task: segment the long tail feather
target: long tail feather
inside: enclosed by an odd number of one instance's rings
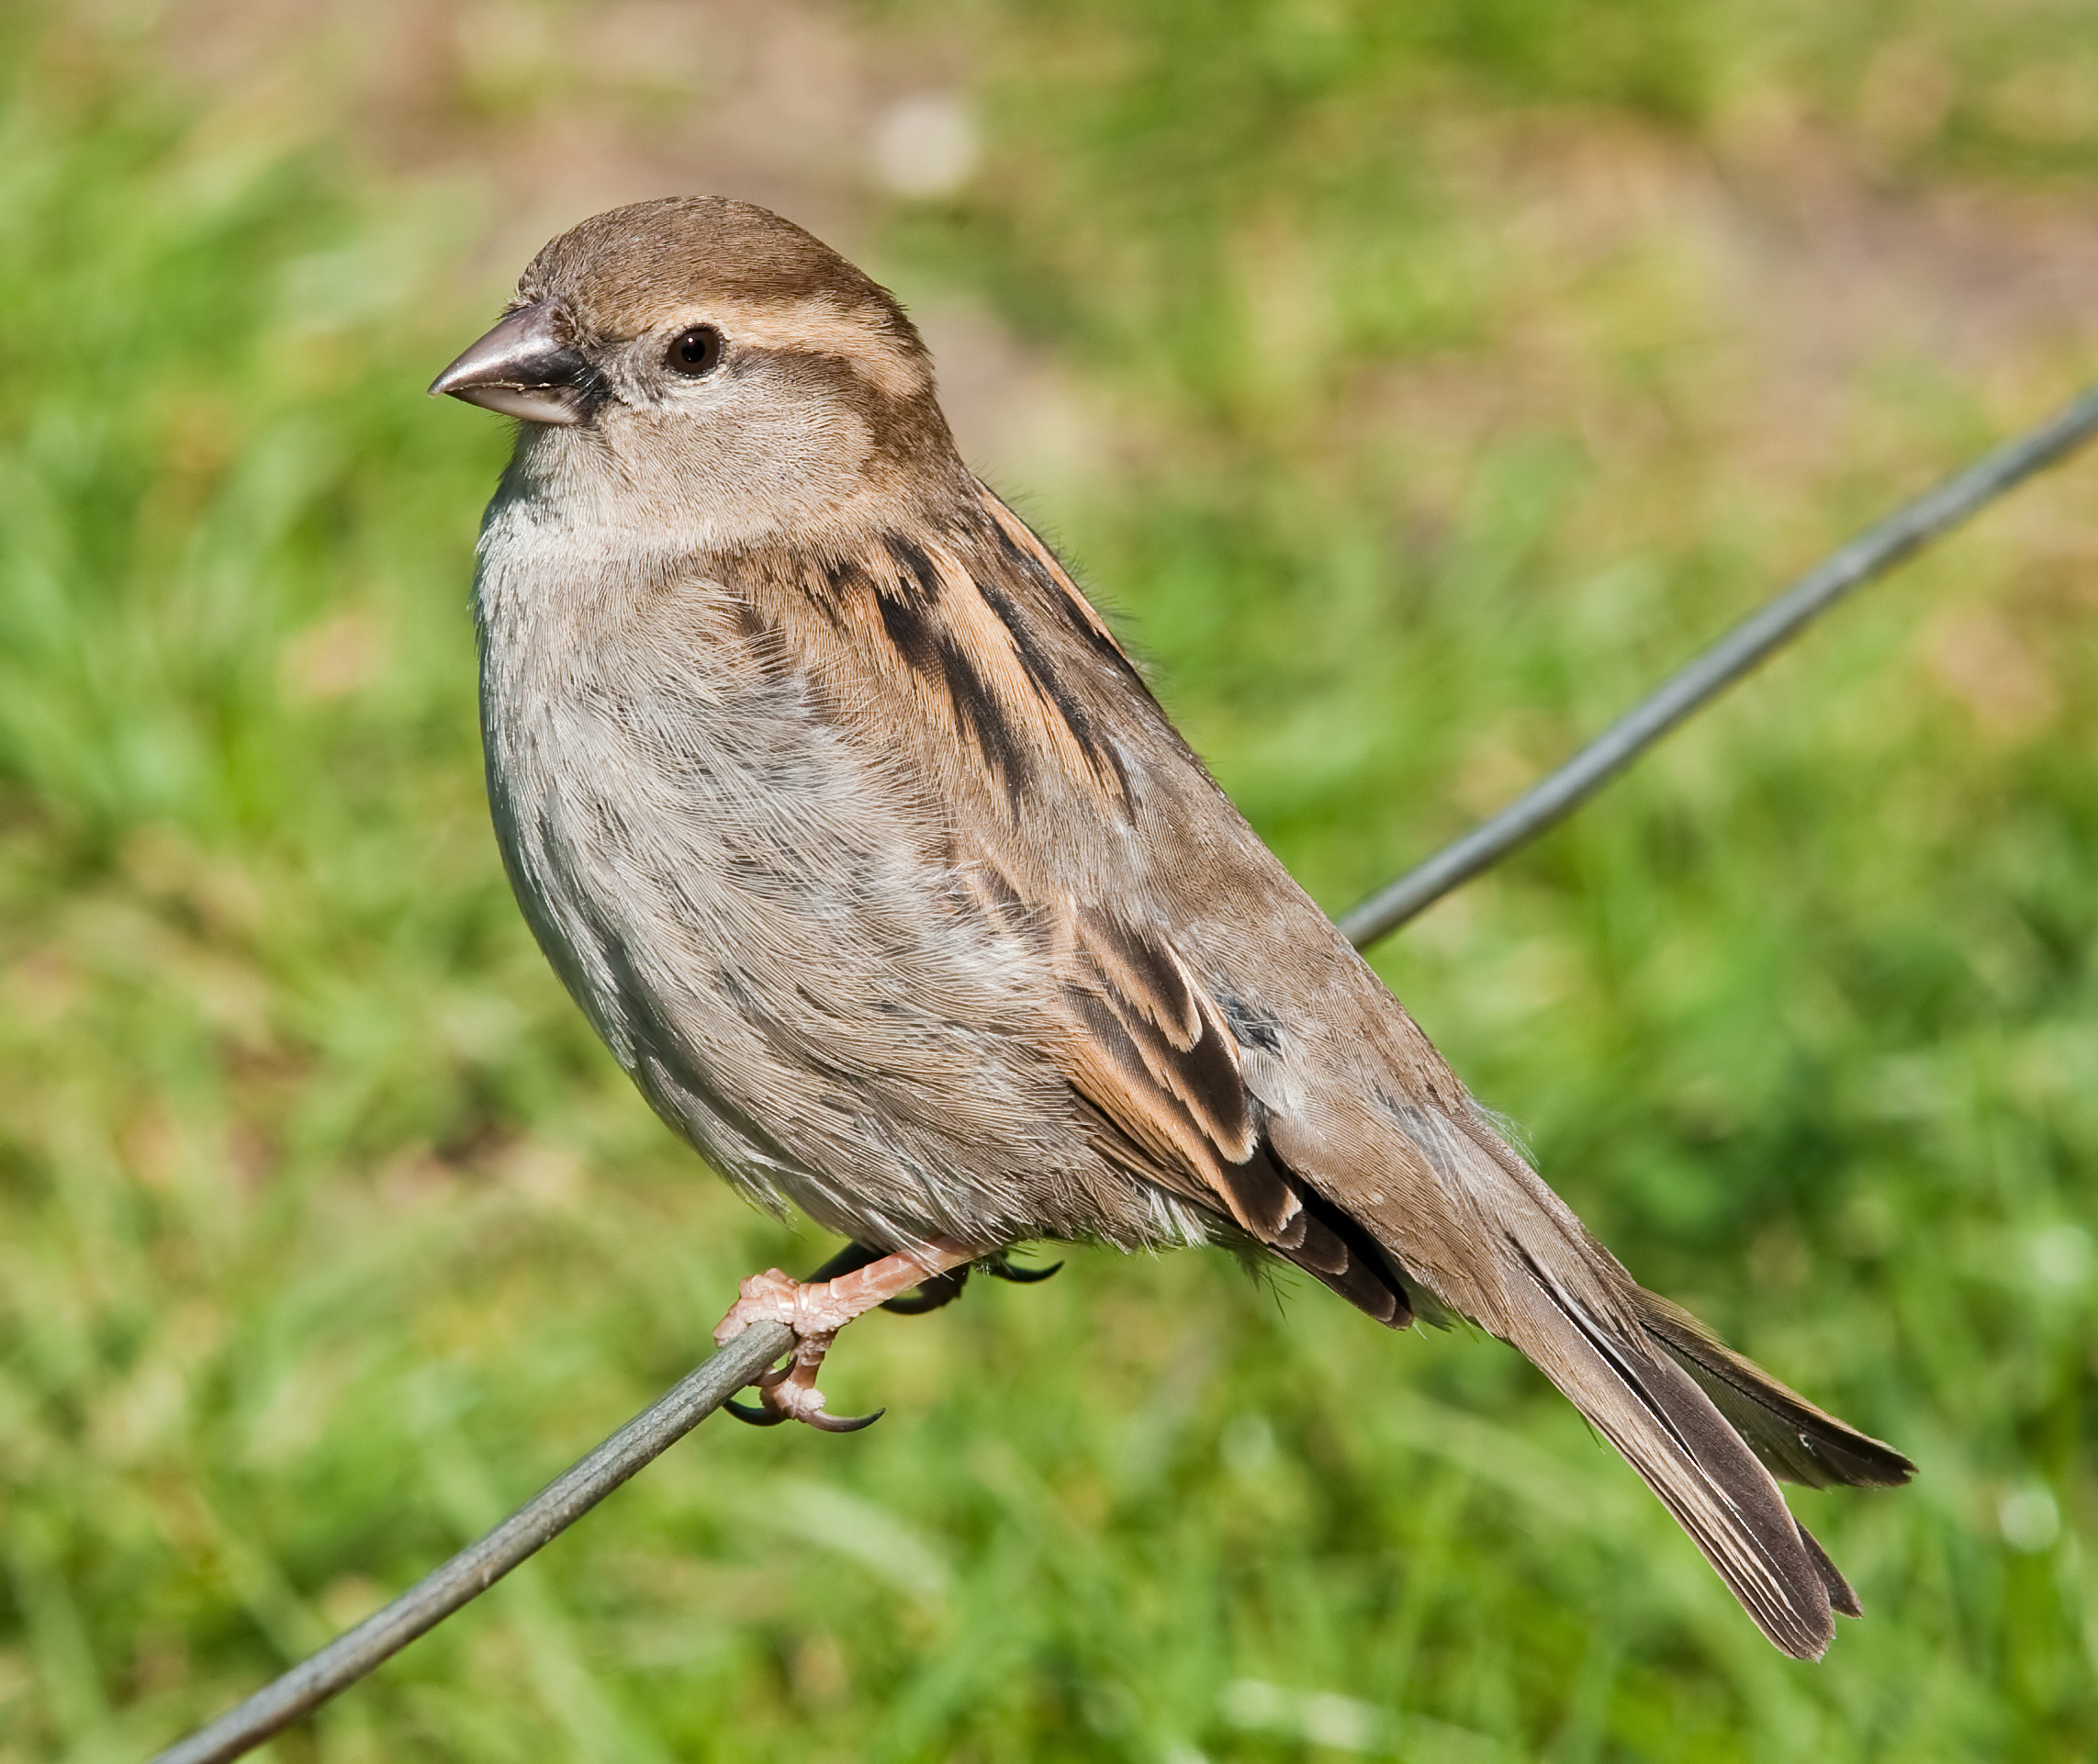
[[[1511,1305],[1509,1339],[1549,1376],[1628,1460],[1691,1537],[1753,1619],[1776,1646],[1797,1657],[1819,1658],[1834,1637],[1833,1610],[1856,1606],[1855,1595],[1789,1514],[1772,1477],[1700,1387],[1672,1359],[1615,1331],[1511,1241],[1534,1298]]]
[[[1815,1489],[1834,1485],[1892,1487],[1908,1481],[1915,1466],[1898,1451],[1860,1433],[1816,1407],[1722,1343],[1692,1315],[1655,1294],[1641,1292],[1646,1330],[1700,1386],[1774,1475]]]
[[[1408,1133],[1441,1181],[1441,1196],[1470,1218],[1462,1238],[1476,1248],[1459,1262],[1442,1257],[1404,1207],[1375,1203],[1361,1215],[1397,1264],[1411,1268],[1422,1286],[1523,1351],[1619,1450],[1683,1527],[1764,1634],[1783,1652],[1818,1659],[1833,1638],[1834,1614],[1858,1615],[1859,1601],[1823,1548],[1789,1514],[1775,1478],[1884,1487],[1906,1480],[1914,1468],[1903,1455],[1821,1410],[1722,1344],[1686,1312],[1641,1288],[1485,1119],[1416,1108],[1406,1113]]]

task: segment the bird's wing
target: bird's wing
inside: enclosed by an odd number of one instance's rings
[[[886,533],[816,567],[794,559],[771,615],[800,621],[780,647],[816,675],[816,689],[886,775],[910,781],[939,831],[948,869],[986,921],[1006,926],[1033,950],[1034,1004],[1049,1020],[1039,1049],[1074,1091],[1103,1154],[1297,1264],[1382,1320],[1402,1326],[1413,1314],[1399,1273],[1369,1235],[1273,1159],[1228,1008],[1159,904],[1173,896],[1166,873],[1207,869],[1196,849],[1222,815],[1285,889],[1294,889],[1175,734],[1121,646],[1044,545],[989,491],[948,522]]]
[[[1168,938],[1157,927],[1138,928],[1095,906],[1078,910],[1062,971],[1071,1031],[1052,1052],[1074,1090],[1102,1118],[1107,1154],[1228,1218],[1249,1236],[1313,1275],[1372,1316],[1397,1328],[1411,1320],[1413,1303],[1395,1262],[1353,1219],[1279,1162],[1264,1129],[1264,1109],[1249,1092],[1240,1045],[1217,1000],[1195,980]]]

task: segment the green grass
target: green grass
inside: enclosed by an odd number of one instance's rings
[[[1314,1288],[1250,1285],[1221,1257],[1077,1254],[1058,1281],[853,1331],[825,1387],[890,1418],[850,1440],[708,1426],[539,1560],[275,1749],[282,1758],[995,1760],[2080,1758],[2098,1748],[2092,1297],[2098,1290],[2098,579],[2086,464],[2031,490],[1836,619],[1543,843],[1394,940],[1379,964],[1483,1097],[1525,1125],[1543,1168],[1641,1275],[1924,1467],[1903,1493],[1800,1498],[1870,1612],[1816,1668],[1774,1656],[1630,1474],[1509,1351],[1464,1334],[1390,1339]],[[827,1251],[741,1208],[655,1123],[557,993],[508,901],[481,805],[466,581],[502,426],[419,391],[486,313],[507,264],[464,287],[474,189],[372,171],[320,121],[288,137],[205,109],[112,30],[23,13],[0,25],[0,1761],[129,1759],[218,1712],[493,1520],[693,1362],[742,1272]],[[1278,851],[1335,910],[1506,796],[1826,545],[2070,391],[2098,356],[2089,324],[2043,313],[1951,341],[1897,304],[1816,348],[1849,283],[1757,281],[1713,216],[1733,203],[1792,250],[1834,166],[1867,223],[1993,213],[2012,244],[2085,208],[2098,127],[2072,76],[2098,61],[2098,24],[2067,7],[1672,4],[984,5],[953,26],[993,133],[972,192],[885,218],[875,265],[916,303],[977,299],[1057,365],[1091,410],[1091,464],[1028,497],[1149,657],[1166,700]],[[940,14],[868,14],[899,40]]]

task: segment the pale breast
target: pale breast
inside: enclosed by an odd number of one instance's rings
[[[1047,1232],[1146,1242],[1200,1234],[1194,1222],[1101,1163],[1083,1110],[1040,1050],[1054,1037],[1046,949],[1028,924],[990,915],[952,856],[939,814],[879,751],[844,737],[808,675],[779,654],[730,587],[665,560],[614,575],[592,561],[610,551],[540,523],[529,505],[490,511],[477,589],[483,639],[483,712],[491,803],[507,865],[529,922],[563,980],[654,1106],[735,1183],[761,1197],[791,1199],[831,1229],[879,1244],[944,1233],[992,1245]]]

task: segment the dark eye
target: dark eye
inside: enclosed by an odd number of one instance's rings
[[[669,346],[666,361],[670,368],[682,375],[695,376],[706,375],[719,364],[723,349],[722,332],[709,324],[689,328],[678,336]]]

